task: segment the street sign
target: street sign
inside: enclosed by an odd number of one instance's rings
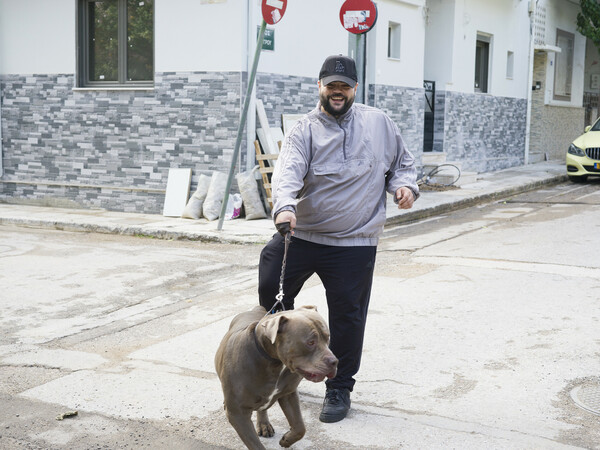
[[[287,0],[262,0],[262,16],[266,23],[273,25],[279,22],[283,16],[285,12],[287,5]]]
[[[262,50],[273,51],[274,51],[275,43],[274,45],[275,30],[273,29],[265,29],[265,33],[263,39]],[[260,31],[260,27],[257,27],[257,36],[259,35]]]
[[[362,34],[367,32],[375,25],[377,18],[377,9],[375,4],[370,0],[346,0],[340,10],[340,21],[343,27],[348,31],[354,34]]]

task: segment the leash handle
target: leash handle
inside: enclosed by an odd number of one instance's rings
[[[284,222],[276,224],[276,228],[279,233],[280,233],[285,239],[287,234],[291,232],[291,222]]]
[[[284,222],[276,225],[277,230],[284,238],[284,253],[282,261],[282,266],[279,285],[279,291],[275,298],[276,298],[276,302],[271,309],[267,314],[268,315],[274,313],[275,308],[280,304],[284,312],[285,308],[283,301],[284,295],[283,284],[285,273],[286,266],[287,256],[289,245],[291,241],[291,231],[290,222]]]

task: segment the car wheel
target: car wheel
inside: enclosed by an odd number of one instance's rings
[[[568,175],[569,180],[572,182],[577,183],[581,183],[586,181],[587,179],[587,175],[577,176]]]

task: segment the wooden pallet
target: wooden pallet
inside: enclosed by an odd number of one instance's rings
[[[263,186],[267,195],[267,200],[272,209],[273,205],[272,200],[271,179],[275,164],[276,159],[278,158],[278,154],[265,154],[258,140],[255,140],[254,144],[256,153],[256,158],[258,162],[262,178]]]

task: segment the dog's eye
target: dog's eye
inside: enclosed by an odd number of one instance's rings
[[[310,340],[307,342],[307,346],[310,347],[314,347],[316,343],[316,341],[314,340]]]

